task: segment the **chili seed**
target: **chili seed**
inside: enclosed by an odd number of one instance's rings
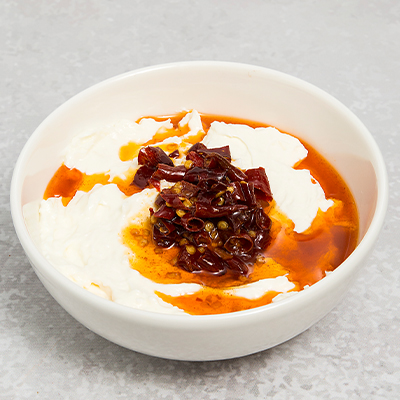
[[[183,246],[189,243],[190,242],[186,239],[184,238],[180,240],[179,243],[180,246]]]
[[[184,206],[189,208],[190,206],[191,208],[192,204],[190,200],[187,199],[183,201]]]
[[[160,226],[159,228],[160,232],[164,234],[168,233],[169,230],[164,226]]]
[[[218,229],[223,230],[224,230],[228,229],[229,225],[226,221],[219,221],[217,225]]]
[[[255,238],[256,236],[256,232],[252,230],[251,229],[248,233],[250,237]]]
[[[222,206],[223,205],[225,201],[223,197],[220,197],[218,202],[217,203],[218,206]]]
[[[177,182],[173,187],[174,188],[172,188],[174,192],[178,194],[181,193],[182,188],[182,184],[181,182]]]
[[[150,219],[151,223],[154,224],[157,222],[157,219],[153,214]]]
[[[198,250],[200,253],[204,253],[206,249],[204,248],[206,247],[199,247]]]
[[[219,192],[214,196],[217,198],[221,196],[225,193],[225,191],[221,191]]]
[[[188,245],[186,246],[186,250],[190,255],[194,255],[196,252],[196,248],[192,245]]]
[[[234,187],[232,186],[228,186],[226,190],[231,193],[234,192]]]
[[[176,214],[180,217],[182,217],[187,213],[183,210],[179,209],[177,211],[176,209]]]
[[[211,222],[209,221],[205,223],[204,229],[208,232],[212,232],[214,229],[214,224]]]
[[[193,164],[193,161],[191,160],[186,160],[184,164],[184,165],[186,169],[190,169]]]
[[[261,263],[265,263],[267,261],[266,257],[262,256],[263,255],[258,255],[257,258],[257,262]]]

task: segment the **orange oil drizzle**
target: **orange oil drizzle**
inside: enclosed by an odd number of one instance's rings
[[[169,129],[164,128],[160,130],[148,141],[144,143],[131,142],[121,147],[119,156],[122,161],[128,161],[133,159],[138,156],[139,151],[141,147],[147,146],[160,143],[166,139],[172,137],[181,137],[189,133],[189,125],[180,126],[178,123],[181,118],[177,120],[177,117],[171,117],[171,122],[173,122],[173,128]],[[191,135],[184,139],[183,144],[194,144],[202,140],[205,135],[205,131],[199,131],[198,133]],[[156,147],[159,147],[167,153],[170,153],[178,149],[178,145],[174,143],[168,143],[166,144],[160,144]],[[162,121],[167,118],[154,118],[158,121]],[[183,117],[184,113],[178,114]]]
[[[222,294],[220,290],[212,289],[214,288],[204,287],[200,292],[195,294],[175,297],[159,292],[155,292],[159,297],[166,302],[174,305],[188,312],[193,315],[203,315],[227,313],[245,310],[265,305],[271,303],[274,297],[279,293],[272,291],[270,291],[258,299],[252,300],[227,294]]]
[[[289,280],[295,284],[294,290],[299,290],[318,281],[325,276],[325,271],[333,270],[346,259],[356,246],[358,235],[358,215],[354,200],[346,184],[330,164],[311,146],[303,141],[303,145],[308,149],[308,156],[295,168],[302,169],[309,169],[325,191],[326,197],[335,199],[335,204],[325,213],[319,212],[312,225],[306,232],[299,234],[293,231],[293,223],[283,215],[271,204],[269,214],[272,220],[271,243],[266,252],[264,262],[257,262],[248,277],[238,277],[228,273],[220,277],[207,273],[189,273],[175,266],[174,260],[178,252],[177,248],[161,250],[152,243],[150,222],[146,220],[142,226],[126,226],[121,235],[123,243],[132,251],[131,266],[152,281],[165,284],[178,283],[197,283],[203,285],[201,290],[191,295],[170,296],[157,291],[158,296],[165,301],[195,315],[225,313],[253,308],[270,303],[277,293],[269,292],[257,300],[250,300],[227,293],[225,289],[287,274]],[[65,206],[78,190],[89,191],[97,183],[103,184],[116,183],[122,192],[129,196],[140,190],[130,183],[134,173],[125,179],[115,178],[110,182],[108,174],[86,175],[75,169],[69,169],[63,164],[50,181],[43,198],[61,197]],[[120,160],[127,161],[135,157],[142,146],[158,143],[169,137],[186,135],[188,127],[179,127],[178,123],[186,113],[180,113],[170,117],[155,117],[160,121],[170,118],[175,128],[159,131],[145,145],[131,142],[120,149]],[[202,114],[203,130],[207,132],[211,122],[216,120],[228,123],[240,123],[255,127],[267,126],[263,124],[236,118]],[[193,144],[203,139],[205,132],[200,132],[186,139],[183,147]],[[178,149],[177,144],[160,144],[161,148],[168,153]]]
[[[111,180],[109,174],[100,173],[89,175],[81,172],[76,169],[71,169],[63,164],[58,169],[49,183],[45,191],[44,198],[46,200],[51,197],[61,197],[63,205],[66,206],[75,195],[78,190],[88,192],[97,184],[105,185],[112,183],[116,184],[120,190],[122,192],[128,196],[130,196],[140,191],[135,185],[131,185],[129,180],[116,177]]]
[[[78,190],[88,192],[97,184],[105,185],[112,183],[116,184],[125,195],[130,196],[140,191],[136,186],[131,184],[135,171],[131,171],[125,179],[119,177],[115,177],[111,180],[108,174],[101,173],[90,175],[85,174],[74,168],[71,169],[63,164],[59,168],[55,173],[46,188],[44,198],[46,200],[51,197],[62,197],[62,201],[65,207],[74,196]],[[189,125],[179,126],[177,122],[186,114],[181,112],[181,118],[173,117],[174,128],[168,129],[162,129],[156,132],[150,140],[143,144],[131,142],[121,147],[119,155],[121,161],[129,161],[136,158],[141,147],[159,143],[168,138],[177,136],[180,137],[189,133]],[[194,144],[202,140],[206,134],[203,130],[186,137],[183,142],[183,147]],[[178,149],[178,145],[174,143],[161,144],[157,146],[161,148],[168,154]],[[159,121],[168,119],[160,117],[155,119]]]

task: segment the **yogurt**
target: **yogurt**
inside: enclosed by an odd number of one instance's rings
[[[165,313],[183,313],[184,311],[160,299],[154,292],[159,292],[172,296],[178,296],[196,293],[203,286],[195,283],[163,284],[156,283],[144,277],[132,267],[131,261],[135,256],[121,241],[121,231],[130,224],[140,224],[148,218],[149,212],[158,193],[155,189],[145,189],[131,196],[124,195],[115,184],[96,185],[89,193],[78,191],[66,207],[60,198],[51,198],[24,206],[24,216],[31,235],[48,261],[64,275],[90,292],[120,304],[144,310]],[[253,128],[243,125],[213,122],[202,142],[209,148],[230,145],[233,164],[242,169],[264,167],[268,176],[276,205],[287,218],[292,221],[296,232],[304,232],[310,227],[319,210],[324,212],[333,204],[332,200],[327,200],[321,187],[307,170],[297,170],[292,168],[307,156],[307,151],[299,140],[274,128]],[[114,177],[124,178],[138,168],[137,158],[127,161],[121,161],[118,150],[132,141],[143,144],[153,139],[158,132],[173,128],[169,120],[160,122],[147,118],[137,123],[125,120],[93,132],[82,132],[75,137],[64,152],[64,164],[70,168],[75,168],[86,174],[104,173]],[[276,298],[284,298],[296,286],[284,275],[233,288],[227,288],[225,292],[248,299],[260,298],[269,291],[280,293]],[[195,110],[183,117],[180,126],[187,126],[188,132],[184,135],[171,137],[153,145],[175,143],[185,151],[189,146],[186,140],[203,129],[200,116]],[[183,157],[175,160],[176,165],[183,162]],[[164,182],[163,187],[170,185]]]
[[[303,232],[309,228],[319,209],[325,211],[333,204],[333,200],[327,200],[323,190],[318,182],[313,178],[308,170],[297,170],[292,168],[307,156],[307,151],[298,139],[283,133],[272,127],[262,128],[254,128],[244,125],[235,125],[218,122],[213,122],[203,142],[207,147],[220,147],[229,143],[233,162],[236,166],[245,169],[264,167],[269,180],[274,199],[282,212],[294,223],[294,230],[299,233]]]

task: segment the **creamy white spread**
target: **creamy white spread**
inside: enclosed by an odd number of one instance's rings
[[[165,128],[172,128],[171,121],[158,122],[152,119],[146,118],[137,123],[127,120],[122,120],[113,125],[104,126],[104,129],[96,131],[85,131],[74,137],[70,144],[66,148],[64,154],[64,164],[70,168],[75,168],[87,174],[103,173],[110,174],[111,180],[116,176],[121,176],[131,168],[132,161],[121,161],[119,154],[120,148],[134,139],[136,143],[144,143],[151,139],[158,130]]]
[[[154,292],[158,291],[173,296],[192,294],[201,289],[202,285],[185,283],[177,284],[158,284],[144,277],[131,267],[130,259],[136,257],[121,241],[121,231],[130,224],[139,223],[148,217],[148,210],[153,204],[158,192],[154,189],[146,189],[128,198],[113,184],[95,186],[89,193],[79,191],[65,208],[60,198],[51,198],[24,206],[24,216],[31,235],[48,261],[67,277],[89,291],[117,303],[144,310],[167,313],[183,313],[183,311],[161,300]],[[299,140],[274,128],[252,128],[248,126],[213,122],[203,142],[209,148],[230,145],[233,164],[243,169],[264,167],[270,182],[272,192],[278,208],[292,221],[297,232],[303,232],[309,228],[319,209],[325,211],[333,204],[332,200],[327,200],[321,187],[307,170],[296,170],[292,167],[307,156],[307,151]],[[121,176],[137,168],[137,159],[122,162],[119,157],[120,148],[130,142],[145,143],[161,130],[173,128],[170,121],[158,122],[151,119],[143,119],[138,123],[124,120],[98,131],[78,134],[64,151],[64,164],[70,168],[76,168],[85,174],[106,173],[112,177]],[[284,276],[276,277],[225,290],[229,293],[249,299],[257,299],[270,290],[280,293],[275,299],[284,298],[296,286]],[[184,139],[203,129],[200,117],[196,111],[191,111],[180,121],[180,126],[188,125],[189,131],[186,135],[165,139],[163,143],[175,143],[183,146]],[[176,165],[183,160],[177,159]]]
[[[237,166],[243,169],[257,168],[261,166],[265,168],[273,195],[274,199],[282,212],[295,224],[294,230],[300,233],[309,228],[319,209],[325,211],[333,204],[333,200],[327,200],[323,190],[318,182],[312,178],[309,170],[297,170],[292,168],[307,156],[307,150],[297,138],[283,133],[272,127],[262,128],[252,128],[246,125],[234,125],[221,122],[213,122],[203,142],[208,148],[219,147],[229,144],[233,162]]]

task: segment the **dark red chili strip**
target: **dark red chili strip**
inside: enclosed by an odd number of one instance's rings
[[[141,188],[151,185],[160,190],[160,181],[165,180],[175,184],[171,187],[161,191],[155,202],[156,211],[150,209],[154,241],[156,245],[165,248],[177,245],[180,249],[176,263],[180,268],[193,273],[205,272],[217,275],[222,275],[228,272],[241,275],[248,275],[251,271],[251,267],[263,253],[270,242],[271,221],[264,211],[265,202],[272,202],[272,195],[265,171],[262,167],[243,171],[229,163],[231,159],[229,145],[216,149],[208,149],[201,143],[197,143],[188,150],[185,166],[175,166],[171,158],[178,156],[174,151],[169,156],[159,148],[147,146],[140,150],[138,160],[140,165],[133,182]]]
[[[154,179],[161,180],[166,180],[170,182],[177,182],[183,179],[187,170],[184,166],[172,166],[165,164],[159,164],[156,171],[154,172],[152,176]]]
[[[159,147],[154,147],[148,146],[140,149],[138,156],[138,165],[145,165],[155,167],[159,164],[166,164],[172,166],[174,166],[173,162],[169,156]]]

